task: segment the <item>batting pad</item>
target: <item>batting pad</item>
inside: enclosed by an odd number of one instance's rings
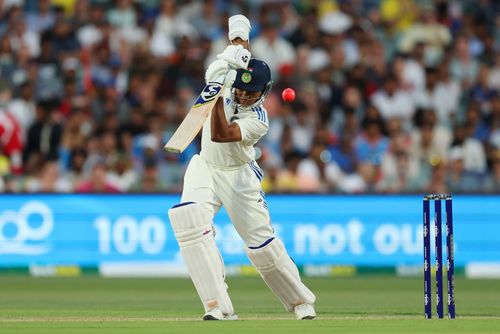
[[[249,258],[260,274],[268,286],[280,300],[289,312],[293,311],[295,306],[306,303],[310,304],[314,304],[316,297],[302,282],[296,265],[288,255],[283,243],[276,238],[262,248],[252,249],[246,247],[246,251]]]
[[[191,278],[203,304],[206,312],[218,306],[224,314],[230,315],[234,313],[232,303],[227,292],[227,287],[224,281],[224,265],[214,239],[214,231],[210,213],[200,205],[196,203],[183,203],[174,207],[168,211],[170,221],[180,248],[183,258],[186,264]]]

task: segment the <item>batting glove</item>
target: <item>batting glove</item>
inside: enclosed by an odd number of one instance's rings
[[[227,73],[224,80],[224,86],[230,88],[231,88],[236,78],[236,74],[237,74],[236,70],[232,69],[230,69]]]
[[[214,82],[222,84],[224,83],[224,80],[230,68],[229,67],[228,63],[224,60],[218,59],[210,64],[205,73],[205,81],[208,85],[209,82]]]
[[[231,68],[236,69],[242,68],[247,69],[251,57],[251,53],[241,45],[229,45],[221,54],[217,55],[218,60],[223,60],[227,62]]]

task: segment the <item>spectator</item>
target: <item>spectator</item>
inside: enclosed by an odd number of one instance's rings
[[[293,150],[297,151],[304,155],[308,153],[312,145],[312,142],[314,135],[315,124],[304,103],[299,102],[294,102],[293,108],[294,112],[294,116],[290,120],[290,127],[291,143]]]
[[[28,160],[31,154],[40,153],[44,159],[52,160],[57,159],[59,155],[58,152],[61,141],[62,133],[62,125],[57,121],[55,113],[59,104],[58,100],[53,99],[43,101],[37,104],[36,111],[36,117],[35,121],[28,130],[26,145],[24,151],[24,161]]]
[[[155,193],[165,191],[167,188],[164,181],[160,177],[159,171],[158,164],[156,160],[148,157],[144,163],[143,172],[140,177],[135,178],[136,183],[131,187],[134,191],[151,193]]]
[[[343,173],[349,174],[353,173],[357,170],[358,158],[355,149],[354,143],[354,139],[352,133],[346,132],[341,136],[336,144],[329,147],[329,153],[330,151],[332,161],[339,166]]]
[[[23,129],[15,117],[8,108],[11,97],[11,92],[6,82],[0,79],[0,146],[2,154],[9,158],[9,163],[3,166],[5,169],[8,164],[12,173],[18,174],[22,173],[22,161],[23,139]]]
[[[410,95],[400,88],[398,78],[393,74],[388,74],[384,79],[384,84],[382,89],[378,91],[372,96],[371,100],[373,104],[380,112],[384,120],[394,117],[399,117],[403,122],[406,129],[411,127],[410,123],[414,113],[415,109]]]
[[[274,191],[278,192],[289,193],[294,193],[299,192],[299,182],[297,172],[298,167],[304,156],[300,153],[295,151],[291,151],[284,156],[284,162],[285,168],[280,170],[279,171],[276,176],[275,185]]]
[[[431,176],[426,185],[424,189],[425,193],[436,194],[446,194],[449,190],[446,183],[447,167],[445,162],[439,162],[432,166],[431,172]]]
[[[406,53],[412,50],[419,44],[425,44],[425,53],[426,65],[434,66],[440,60],[443,55],[444,49],[451,43],[451,34],[447,27],[438,21],[437,14],[432,8],[424,8],[420,13],[420,17],[408,30],[404,31],[403,35],[400,41],[400,50]]]
[[[123,155],[119,155],[116,160],[114,164],[108,173],[107,180],[112,184],[116,185],[118,189],[122,192],[127,192],[131,190],[133,186],[137,181],[139,177],[138,173],[133,169],[133,165],[129,157]],[[148,175],[152,173],[146,168],[144,173],[143,180],[147,178],[147,174]],[[156,184],[158,183],[158,179],[154,178],[152,181]]]
[[[357,87],[353,86],[347,86],[344,90],[342,98],[342,104],[334,109],[330,122],[330,127],[335,134],[339,134],[346,130],[344,129],[349,126],[349,122],[352,124],[356,124],[360,122],[364,116],[365,108],[362,96],[360,91]],[[355,131],[357,129],[350,129]]]
[[[29,26],[29,30],[33,31],[37,33],[41,33],[53,27],[55,20],[55,16],[52,10],[50,0],[38,0],[38,7],[37,12],[28,14],[26,20]]]
[[[418,8],[415,4],[413,0],[382,0],[380,3],[380,12],[382,19],[382,21],[390,34],[396,34],[404,31],[410,27],[413,22],[416,18],[418,13]]]
[[[426,83],[425,61],[424,59],[425,45],[422,43],[417,43],[405,57],[401,56],[395,56],[393,67],[400,84],[400,88],[404,90],[408,94],[415,98],[425,89]]]
[[[13,82],[13,76],[16,70],[16,66],[15,55],[13,50],[10,44],[9,39],[7,35],[0,36],[0,73],[2,74],[3,80],[9,83]]]
[[[47,161],[43,166],[40,171],[39,176],[31,180],[31,181],[26,187],[28,192],[41,192],[46,193],[57,192],[66,193],[72,191],[72,185],[69,180],[60,176],[58,163],[55,159],[51,161]]]
[[[491,111],[491,102],[494,97],[498,94],[498,91],[490,87],[489,78],[489,67],[482,65],[479,71],[477,83],[472,86],[470,90],[470,97],[472,101],[478,104],[482,115],[488,115]]]
[[[491,168],[492,172],[486,179],[482,190],[487,192],[499,194],[500,192],[500,150],[496,150],[494,154],[493,155]],[[467,192],[470,189],[466,189]]]
[[[132,0],[117,0],[116,3],[116,7],[110,9],[108,12],[107,18],[111,25],[117,28],[121,28],[134,27],[136,24],[137,19],[136,15],[136,11],[134,10]]]
[[[500,90],[500,52],[496,52],[495,58],[493,66],[489,72],[488,80],[489,82],[489,86],[497,91]]]
[[[482,185],[482,174],[465,169],[464,156],[463,147],[455,146],[450,150],[449,157],[449,171],[447,175],[447,187],[451,193],[455,193],[472,192],[480,190]]]
[[[89,17],[83,25],[79,27],[76,33],[77,38],[80,45],[84,48],[90,47],[97,44],[102,41],[102,39],[106,37],[107,28],[106,24],[105,11],[102,5],[95,3],[91,3]]]
[[[276,17],[269,15],[271,17],[265,17],[262,27],[262,35],[256,38],[251,44],[252,55],[256,58],[264,60],[269,66],[272,73],[272,77],[276,79],[279,78],[279,72],[283,67],[294,63],[296,56],[295,50],[289,41],[280,36],[279,28],[281,24]]]
[[[453,141],[451,146],[459,146],[462,150],[463,162],[465,170],[470,172],[483,173],[486,171],[486,157],[484,149],[480,141],[472,137],[474,128],[469,124],[465,125],[460,125],[455,128]]]
[[[459,104],[461,99],[462,89],[459,81],[451,77],[446,62],[442,62],[438,67],[437,73],[438,77],[438,81],[434,90],[434,107],[437,114],[439,124],[443,126],[450,127],[458,121]]]
[[[336,163],[330,160],[330,156],[324,145],[319,142],[315,142],[312,146],[309,156],[301,161],[297,167],[297,171],[298,187],[300,192],[318,192],[323,193],[330,192],[336,188],[342,176],[342,172]]]
[[[376,185],[376,189],[381,192],[400,193],[416,192],[422,185],[423,180],[420,178],[419,163],[414,155],[410,155],[410,148],[407,137],[402,134],[398,134],[392,139],[390,149],[383,155],[380,170],[380,179]]]
[[[445,102],[449,98],[446,92],[438,89],[438,78],[436,69],[432,68],[427,68],[425,75],[425,85],[415,96],[416,107],[429,110],[438,110]],[[449,119],[449,114],[447,114],[442,118]],[[438,111],[439,115],[441,111]],[[442,113],[447,111],[443,111]]]
[[[153,55],[159,57],[164,57],[173,54],[175,50],[175,39],[184,36],[182,35],[193,36],[197,36],[197,33],[188,21],[183,17],[177,15],[177,7],[174,0],[169,0],[165,1],[162,1],[160,8],[160,13],[155,23],[155,27],[153,32],[153,36],[151,40],[150,50]]]
[[[478,103],[470,103],[467,109],[465,117],[465,123],[472,133],[471,137],[480,141],[484,146],[487,142],[490,134],[489,126],[485,123],[484,118],[481,114]]]
[[[448,151],[452,140],[450,132],[447,128],[437,124],[435,112],[427,110],[427,111],[422,110],[418,112],[421,119],[418,122],[418,127],[411,132],[411,152],[420,164],[419,169],[425,172],[428,168],[436,166],[447,159]]]
[[[455,41],[453,56],[449,64],[450,72],[453,78],[461,82],[462,87],[466,89],[470,88],[475,81],[477,77],[479,70],[479,65],[478,60],[471,56],[468,42],[465,36],[459,36]]]
[[[56,56],[63,59],[67,57],[78,56],[78,51],[80,47],[78,41],[75,30],[69,21],[65,19],[59,19],[54,23],[54,28],[50,31],[49,35],[52,40],[53,49],[52,50]]]
[[[36,106],[35,106],[33,85],[29,82],[25,81],[18,87],[19,93],[17,97],[12,100],[9,104],[8,109],[12,116],[14,116],[17,122],[21,126],[23,137],[23,143],[27,139],[24,136],[32,124],[35,118],[35,112]]]
[[[360,163],[371,164],[375,166],[379,166],[383,156],[389,148],[389,139],[383,135],[383,124],[381,119],[368,117],[363,120],[362,126],[363,130],[355,140],[355,147],[357,159]],[[367,168],[363,169],[367,171]]]
[[[413,192],[420,188],[417,179],[416,181],[418,171],[416,170],[418,167],[417,163],[411,157],[405,149],[397,149],[385,155],[382,161],[382,178],[376,186],[379,191],[393,193],[404,193]]]
[[[488,144],[500,150],[500,93],[492,100],[492,110],[491,114],[488,118],[490,130],[490,135]]]
[[[67,169],[63,173],[63,178],[69,182],[72,185],[73,191],[75,186],[82,183],[86,178],[84,167],[87,156],[87,152],[81,148],[76,148],[70,152],[69,159],[69,163]]]
[[[79,184],[76,187],[75,191],[81,193],[119,193],[120,191],[118,187],[107,180],[107,169],[106,165],[102,163],[97,163],[99,164],[94,165],[92,169],[89,177]]]
[[[10,12],[9,23],[9,29],[8,34],[11,47],[14,52],[27,52],[31,58],[36,57],[40,54],[40,38],[39,34],[35,32],[28,29],[24,20],[21,15],[17,16],[13,11],[17,11],[19,9],[15,8]]]

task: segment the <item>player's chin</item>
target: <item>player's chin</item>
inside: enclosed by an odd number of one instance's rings
[[[253,98],[251,99],[237,99],[237,103],[243,106],[250,106],[257,102],[258,98]]]

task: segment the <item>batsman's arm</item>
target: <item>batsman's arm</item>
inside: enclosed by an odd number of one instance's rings
[[[234,122],[228,123],[225,115],[223,101],[225,100],[221,97],[219,97],[211,113],[211,140],[215,142],[221,143],[228,142],[238,142],[242,140],[241,130],[238,124]]]
[[[241,130],[238,124],[234,122],[228,123],[224,111],[223,98],[219,97],[211,113],[211,140],[215,142],[237,142],[242,140]],[[244,15],[235,15],[229,19],[228,23],[230,44],[235,45],[240,45],[247,50],[249,50],[249,38],[248,38],[251,27],[249,20]]]

